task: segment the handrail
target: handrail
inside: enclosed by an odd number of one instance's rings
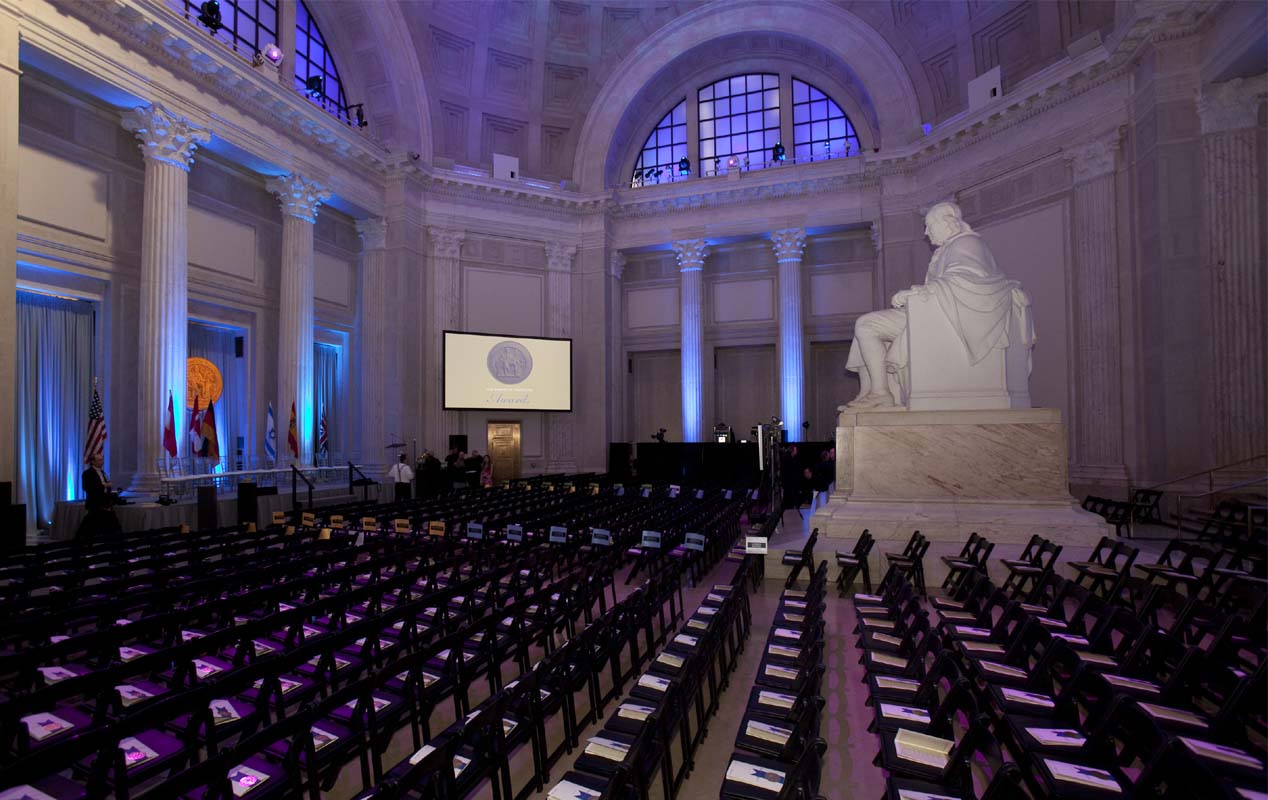
[[[1259,454],[1248,458],[1214,467],[1198,471],[1188,475],[1172,479],[1147,487],[1135,487],[1147,490],[1155,490],[1165,486],[1203,476],[1212,473],[1244,464],[1263,459],[1268,459],[1268,454]]]
[[[313,493],[314,485],[312,481],[305,475],[293,464],[290,465],[292,473],[292,510],[294,514],[298,516],[300,509],[297,499],[297,477],[303,480],[307,486],[308,492],[308,507],[311,511],[313,507]]]
[[[348,467],[349,495],[355,495],[355,490],[354,473],[359,476],[365,481],[377,483],[364,474],[361,469],[349,460],[347,463]],[[368,502],[368,483],[362,484],[363,492],[363,500]]]
[[[1268,482],[1268,475],[1264,475],[1234,484],[1213,489],[1197,494],[1183,494],[1179,495],[1179,499],[1195,499],[1207,497],[1257,484]]]

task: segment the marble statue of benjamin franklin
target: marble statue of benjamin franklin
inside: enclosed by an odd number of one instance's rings
[[[932,296],[958,336],[965,357],[964,368],[977,364],[994,350],[1008,348],[1010,329],[1023,340],[1015,343],[1029,348],[1035,342],[1029,297],[1016,281],[1005,279],[986,243],[963,219],[960,208],[952,202],[936,203],[926,214],[925,234],[936,248],[929,265],[925,283],[894,294],[891,309],[867,313],[858,319],[846,369],[860,373],[861,394],[847,406],[854,409],[887,408],[906,404],[906,390],[910,383],[907,303],[915,296]]]

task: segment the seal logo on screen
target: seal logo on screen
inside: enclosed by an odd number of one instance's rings
[[[488,353],[486,363],[489,373],[502,384],[511,385],[519,384],[530,376],[533,368],[533,362],[530,352],[521,344],[511,341],[503,341],[493,346]]]

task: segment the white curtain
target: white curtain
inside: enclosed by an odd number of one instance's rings
[[[94,361],[95,310],[92,303],[17,291],[16,398],[18,475],[17,500],[26,504],[26,526],[51,527],[55,501],[74,500],[82,494],[80,483],[91,396]],[[98,388],[105,403],[105,386]],[[110,439],[105,442],[108,457]]]
[[[334,345],[316,343],[314,347],[314,372],[315,426],[313,434],[314,452],[323,463],[327,462],[334,463],[342,453],[341,446],[343,439],[340,396],[340,366],[339,362],[340,348]],[[317,444],[320,440],[320,421],[324,413],[327,422],[328,444],[327,448],[328,456],[323,458],[317,451]]]
[[[221,396],[215,403],[216,430],[221,461],[229,470],[236,469],[237,448],[234,437],[246,431],[247,427],[242,417],[246,409],[245,399],[247,390],[245,360],[235,356],[235,337],[242,334],[238,329],[221,327],[191,320],[187,329],[187,351],[189,357],[201,357],[213,363],[221,372],[224,388]],[[183,422],[178,418],[177,425],[181,435],[188,437],[190,409],[183,412]],[[207,397],[200,400],[200,408],[206,408]],[[186,402],[194,402],[191,396]]]

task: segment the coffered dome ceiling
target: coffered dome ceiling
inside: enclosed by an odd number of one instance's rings
[[[852,103],[879,146],[912,138],[914,130],[886,130],[885,106],[906,101],[919,123],[937,123],[966,108],[966,82],[999,64],[1006,92],[1016,82],[1065,57],[1069,44],[1092,32],[1111,33],[1116,5],[1105,0],[837,0],[771,0],[759,4],[743,0],[586,2],[563,0],[383,0],[377,3],[310,3],[332,45],[351,91],[363,99],[380,137],[389,145],[460,163],[489,166],[494,151],[519,156],[524,175],[553,179],[578,179],[578,149],[585,126],[601,113],[620,117],[594,173],[611,185],[631,142],[647,135],[660,93],[678,91],[690,77],[711,65],[724,68],[727,59],[781,58],[849,94],[838,102]],[[838,17],[873,39],[870,53],[823,28],[821,33],[789,35],[796,20],[809,17]],[[655,77],[619,99],[629,108],[613,109],[596,106],[640,59],[659,59]],[[906,98],[878,96],[883,88],[868,84],[880,51],[905,74]],[[664,48],[690,25],[698,43],[677,53]]]

